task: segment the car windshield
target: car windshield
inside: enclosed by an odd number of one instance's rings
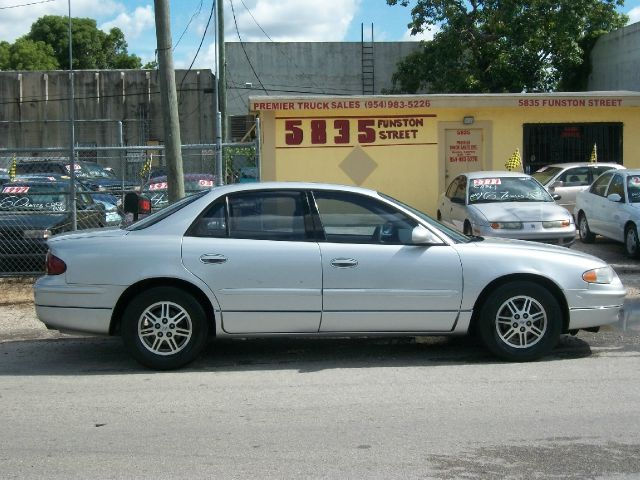
[[[456,231],[439,222],[428,215],[388,195],[378,192],[380,196],[407,210],[431,226],[442,232],[454,241],[460,243],[467,243],[471,241],[471,238]]]
[[[154,208],[160,208],[168,204],[168,186],[166,177],[160,177],[152,180],[148,184],[143,187],[142,192],[145,196],[150,199],[151,203]],[[215,185],[215,181],[213,178],[203,177],[204,178],[189,179],[185,179],[184,183],[185,195],[189,196],[201,191],[212,189]]]
[[[114,172],[106,169],[97,164],[84,164],[83,166],[86,170],[88,174],[91,178],[97,178],[118,179]]]
[[[49,212],[54,211],[58,212],[65,211],[68,197],[68,186],[64,184],[53,183],[42,185],[16,184],[7,184],[3,186],[0,192],[0,211],[38,211]]]
[[[627,188],[629,200],[630,203],[640,203],[640,175],[631,175],[627,177]]]
[[[553,202],[554,200],[546,190],[535,180],[527,175],[520,177],[498,177],[476,178],[469,180],[468,191],[468,198],[469,204],[487,203],[524,202]]]
[[[561,168],[557,167],[544,167],[531,175],[538,181],[543,185],[545,185],[551,181],[551,179],[558,175],[562,170]]]

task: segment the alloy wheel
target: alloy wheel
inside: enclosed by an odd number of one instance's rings
[[[502,342],[513,348],[522,349],[528,348],[538,343],[544,337],[548,324],[547,315],[542,305],[534,298],[527,296],[515,296],[505,301],[500,307],[497,312],[495,320],[495,325],[498,336]]]
[[[187,346],[193,333],[193,324],[187,311],[178,304],[171,302],[158,302],[147,307],[139,317],[138,326],[138,336],[143,346],[152,353],[163,356],[175,355]]]

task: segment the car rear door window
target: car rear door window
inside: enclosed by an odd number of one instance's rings
[[[306,240],[308,236],[305,226],[305,216],[308,212],[308,206],[305,195],[299,191],[259,191],[255,192],[241,193],[229,195],[228,201],[229,236],[233,238],[266,240],[297,241]]]

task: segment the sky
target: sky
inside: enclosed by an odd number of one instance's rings
[[[387,5],[385,0],[223,0],[225,10],[225,37],[226,41],[343,41],[361,41],[361,25],[364,25],[365,40],[371,40],[371,27],[373,23],[373,40],[378,41],[405,41],[429,39],[434,32],[427,32],[417,37],[409,35],[410,8]],[[28,32],[32,23],[43,15],[68,15],[70,7],[72,17],[88,17],[96,20],[98,27],[106,31],[115,26],[124,32],[129,52],[141,56],[143,63],[155,59],[155,20],[152,0],[0,0],[0,39],[11,42]],[[188,68],[194,60],[193,68],[209,68],[215,71],[215,39],[213,22],[206,28],[212,9],[212,0],[170,0],[171,26],[174,49],[174,63],[176,68]],[[629,0],[618,10],[629,15],[631,24],[640,21],[640,0]]]

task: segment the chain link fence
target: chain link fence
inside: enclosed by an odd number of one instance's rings
[[[167,205],[167,160],[162,145],[124,146],[103,146],[80,144],[75,149],[75,158],[72,166],[70,149],[50,148],[0,148],[0,277],[37,276],[44,274],[48,237],[75,230],[99,228],[118,228],[127,223],[128,217],[122,209],[124,194],[134,191],[150,198],[156,210]],[[182,145],[182,156],[186,195],[205,189],[212,188],[219,183],[216,165],[216,144]],[[259,181],[259,150],[255,142],[224,144],[222,148],[222,184]],[[76,182],[71,182],[71,168]]]

